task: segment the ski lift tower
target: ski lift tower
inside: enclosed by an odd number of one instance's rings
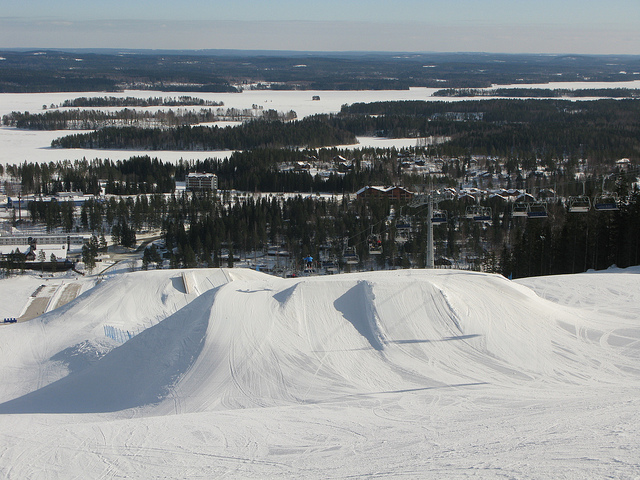
[[[426,268],[431,269],[435,268],[435,260],[434,262],[435,253],[433,236],[433,232],[434,204],[436,204],[443,199],[442,195],[437,194],[431,193],[416,196],[409,204],[409,207],[418,207],[427,204],[428,208],[427,236],[426,259]]]

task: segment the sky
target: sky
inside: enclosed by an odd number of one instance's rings
[[[640,54],[640,6],[637,0],[536,0],[395,0],[326,0],[322,2],[305,0],[188,0],[179,2],[164,0],[112,0],[108,1],[79,0],[0,0],[0,48],[139,48],[162,49],[249,49],[253,50],[459,52],[619,54]]]

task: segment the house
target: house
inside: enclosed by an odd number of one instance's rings
[[[522,194],[517,197],[516,197],[515,201],[518,202],[531,202],[535,201],[535,197],[532,195],[528,193],[522,193]]]
[[[504,196],[498,193],[494,193],[490,195],[489,195],[488,199],[491,201],[500,202],[506,202],[507,200],[508,199]]]
[[[628,171],[631,165],[630,159],[628,158],[623,158],[621,159],[616,161],[616,166],[622,171]]]
[[[294,166],[294,171],[297,172],[309,171],[311,168],[311,164],[307,162],[299,161],[297,161]]]
[[[464,203],[469,204],[473,204],[477,203],[476,197],[471,194],[468,192],[460,192],[458,195],[458,200]]]

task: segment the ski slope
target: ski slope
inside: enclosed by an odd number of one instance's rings
[[[524,478],[633,478],[640,475],[640,458],[636,446],[640,437],[640,268],[577,275],[533,278],[512,283],[501,276],[449,270],[404,270],[283,279],[244,269],[167,270],[116,274],[98,283],[86,278],[82,294],[70,303],[29,322],[0,327],[0,475],[6,478],[373,478],[381,477]],[[1,305],[7,305],[28,287],[0,282]],[[106,326],[133,334],[125,343],[105,336]]]

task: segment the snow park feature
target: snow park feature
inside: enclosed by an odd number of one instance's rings
[[[633,478],[640,475],[640,459],[636,447],[640,437],[640,267],[572,275],[530,278],[513,282],[497,275],[451,270],[395,270],[284,279],[245,269],[155,270],[83,278],[79,297],[30,321],[0,326],[0,438],[2,442],[0,473],[4,478],[318,478]],[[0,279],[0,316],[13,317],[23,295],[25,303],[38,278]],[[136,332],[120,339],[113,332]]]

